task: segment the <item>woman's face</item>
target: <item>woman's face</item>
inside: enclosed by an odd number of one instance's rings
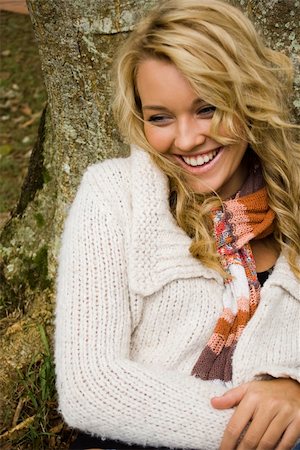
[[[247,147],[247,142],[241,140],[232,144],[223,146],[210,136],[211,123],[215,108],[197,96],[188,82],[172,63],[155,59],[147,59],[140,64],[137,75],[137,86],[141,101],[144,122],[144,132],[147,140],[154,149],[185,170],[187,182],[195,193],[205,193],[216,190],[224,200],[237,192],[243,183],[248,170],[241,163]],[[219,135],[228,136],[221,127]]]

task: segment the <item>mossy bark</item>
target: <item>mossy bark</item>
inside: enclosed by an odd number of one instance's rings
[[[48,107],[43,116],[36,145],[30,163],[29,171],[20,196],[20,200],[0,235],[0,350],[1,354],[0,377],[0,422],[9,424],[9,409],[13,411],[16,397],[13,395],[17,371],[30,363],[32,357],[42,351],[42,345],[37,324],[43,324],[52,333],[55,277],[60,236],[63,222],[83,172],[87,165],[97,160],[127,154],[128,148],[120,141],[117,129],[112,119],[110,107],[111,86],[109,73],[115,50],[126,37],[139,17],[156,4],[158,0],[53,0],[49,3],[42,0],[28,0],[28,5],[39,48],[48,96]],[[283,2],[279,0],[230,0],[234,4],[239,5],[255,22],[270,45],[292,56],[296,68],[294,110],[296,119],[300,116],[299,37],[298,19],[300,12],[300,2],[295,0]]]

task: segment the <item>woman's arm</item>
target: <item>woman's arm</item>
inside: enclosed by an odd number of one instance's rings
[[[143,445],[166,446],[178,448],[217,449],[232,412],[228,410],[218,411],[211,407],[210,398],[225,393],[225,388],[213,382],[203,381],[175,371],[167,371],[161,365],[156,368],[145,366],[130,359],[130,345],[132,329],[127,274],[125,231],[107,205],[104,193],[95,193],[95,181],[89,172],[83,181],[66,223],[60,256],[56,318],[56,364],[59,404],[66,421],[72,426],[97,435]]]
[[[218,409],[237,407],[227,426],[222,441],[220,450],[249,450],[254,449],[258,450],[271,449],[284,450],[293,448],[300,436],[300,385],[297,381],[290,379],[271,379],[273,380],[257,381],[247,383],[226,392],[223,396],[212,399],[212,406]],[[243,434],[244,428],[247,431]]]

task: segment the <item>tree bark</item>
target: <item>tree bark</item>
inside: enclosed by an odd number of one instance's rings
[[[21,193],[19,202],[0,234],[0,350],[2,355],[0,369],[0,424],[12,414],[15,407],[13,392],[18,369],[26,367],[34,356],[43,350],[38,328],[41,323],[52,334],[56,266],[62,225],[82,174],[88,164],[107,158],[126,155],[129,149],[120,140],[116,126],[112,119],[110,105],[111,89],[109,72],[116,49],[133,27],[138,17],[142,16],[159,0],[53,0],[49,2],[42,0],[27,0],[32,22],[38,43],[48,96],[48,106],[42,117],[37,141],[31,159],[28,174]],[[269,45],[290,55],[294,62],[297,73],[295,80],[295,94],[292,100],[296,120],[300,117],[299,36],[298,18],[300,13],[300,1],[292,0],[231,0],[230,2],[242,8],[257,24]]]

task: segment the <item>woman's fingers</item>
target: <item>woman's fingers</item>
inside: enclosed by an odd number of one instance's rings
[[[253,417],[255,409],[255,403],[251,402],[241,402],[235,411],[228,424],[225,430],[221,444],[220,450],[233,450],[236,448],[242,434],[244,430]]]
[[[293,400],[292,398],[287,402],[272,398],[268,407],[261,407],[255,412],[254,417],[246,433],[242,440],[242,444],[238,448],[238,450],[244,450],[254,448],[258,450],[267,450],[271,449],[282,450],[292,449],[300,437],[300,417],[299,390],[293,392],[295,396]],[[254,437],[260,435],[260,440]],[[253,441],[255,446],[251,448]],[[265,427],[265,432],[262,431]]]
[[[274,413],[271,408],[268,411],[263,408],[256,409],[253,403],[253,411],[248,404],[247,408],[237,408],[225,431],[220,450],[232,450],[236,448],[239,450],[285,450],[292,449],[296,443],[297,439],[300,438],[300,424],[295,420],[291,421],[291,416],[288,410],[281,413]]]
[[[219,397],[215,397],[211,399],[211,403],[214,408],[219,409],[228,409],[238,405],[244,396],[248,388],[249,384],[250,383],[245,383],[245,384],[229,390],[226,393]]]
[[[288,450],[293,449],[297,442],[300,438],[300,412],[299,410],[299,415],[290,424],[286,430],[276,449],[277,450]]]
[[[269,430],[270,426],[274,420],[274,413],[270,410],[265,410],[258,408],[254,413],[252,420],[249,425],[240,443],[237,448],[239,450],[264,450],[275,449],[277,443],[281,437],[282,433],[281,434],[280,428],[273,427],[270,433],[266,434],[266,430]]]
[[[237,448],[239,450],[270,450],[268,449],[284,450],[291,449],[300,437],[300,388],[299,383],[289,379],[277,379],[279,380],[257,381],[240,386],[229,391],[221,397],[215,397],[211,402],[213,407],[220,409],[231,408],[238,405],[233,414],[225,430],[221,445],[220,450],[233,450]]]
[[[275,412],[271,409],[267,410],[260,408],[254,415],[254,417],[247,430],[237,450],[270,450],[277,449],[277,446],[281,439],[283,434],[283,430],[288,430],[291,420],[291,416],[289,411],[283,409]],[[283,449],[292,448],[297,439],[293,434],[289,434],[283,441]],[[290,447],[286,447],[286,442],[292,440]]]

